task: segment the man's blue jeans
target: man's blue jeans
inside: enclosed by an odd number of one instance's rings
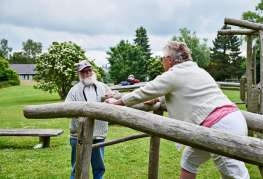
[[[93,177],[95,179],[103,179],[103,176],[105,172],[104,159],[104,147],[102,147],[92,150],[91,163],[92,167]],[[77,143],[77,139],[71,138],[70,139],[70,143],[72,148],[71,157],[71,162],[72,170],[70,179],[74,179],[75,171],[76,152]],[[95,139],[94,141],[93,139],[93,144],[100,143],[100,142],[104,142],[104,139]]]

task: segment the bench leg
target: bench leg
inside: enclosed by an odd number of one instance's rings
[[[50,145],[50,137],[46,136],[48,137],[39,137],[39,142],[43,144],[43,148],[51,146]]]
[[[262,179],[263,177],[263,167],[262,166],[258,166]]]

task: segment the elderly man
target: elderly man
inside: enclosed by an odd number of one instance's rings
[[[102,98],[106,96],[111,95],[111,91],[109,87],[105,84],[96,80],[96,74],[93,72],[91,64],[86,60],[84,60],[77,64],[76,65],[79,76],[79,82],[71,88],[66,98],[65,102],[79,101],[100,102]],[[104,147],[100,147],[100,148],[92,150],[91,162],[93,174],[93,179],[102,179],[105,171],[104,161]],[[70,143],[72,148],[71,157],[71,164],[72,168],[71,179],[74,179],[75,169],[76,154],[77,136],[78,120],[74,117],[71,122],[70,135]],[[96,120],[95,119],[95,123],[93,135],[93,143],[97,143],[104,142],[108,129],[108,123],[104,121]]]
[[[185,43],[172,41],[164,47],[164,56],[162,59],[162,64],[166,72],[156,78],[148,83],[143,87],[123,96],[120,100],[108,100],[108,102],[113,104],[130,106],[138,103],[156,98],[156,97],[165,96],[165,100],[168,112],[170,117],[196,124],[239,135],[247,135],[247,124],[242,114],[236,106],[225,96],[211,76],[206,71],[199,67],[196,63],[192,61],[191,53]],[[204,151],[187,146],[183,153],[181,161],[181,179],[195,179],[199,166],[205,162],[211,157],[219,170],[223,178],[248,179],[249,175],[244,163],[240,161]]]

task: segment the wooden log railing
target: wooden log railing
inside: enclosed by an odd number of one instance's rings
[[[116,144],[128,141],[141,138],[150,137],[150,135],[144,133],[142,134],[138,134],[132,135],[118,139],[113,140],[108,142],[104,142],[95,144],[92,145],[92,148],[98,148],[103,146],[107,146]]]
[[[116,106],[109,104],[92,102],[94,103],[75,102],[70,103],[61,103],[44,105],[28,106],[24,109],[24,115],[29,118],[48,118],[71,117],[81,116],[84,117],[92,118],[96,117],[111,122],[117,123],[124,126],[156,136],[187,145],[211,152],[240,160],[261,166],[263,165],[263,141],[245,136],[240,136],[204,127],[181,121],[168,118],[126,107],[120,106]]]
[[[131,90],[136,89],[142,87],[146,85],[146,82],[142,82],[144,83],[140,83],[133,85],[121,86],[119,85],[111,86],[111,89],[114,90]],[[216,83],[218,84],[218,85],[223,88],[226,87],[240,87],[240,83],[232,82],[222,82],[220,81]]]
[[[229,18],[225,18],[224,23],[230,25],[238,26],[240,27],[244,27],[249,29],[258,30],[263,30],[263,25],[259,23],[250,22],[250,21],[235,19]]]
[[[254,30],[248,29],[229,29],[225,30],[219,30],[218,33],[220,35],[258,35],[258,32]]]

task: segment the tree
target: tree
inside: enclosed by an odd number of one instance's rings
[[[196,61],[200,67],[206,68],[209,63],[210,57],[210,51],[207,44],[207,40],[203,38],[203,42],[197,37],[195,32],[192,33],[191,31],[186,28],[181,28],[183,29],[179,29],[180,33],[180,36],[174,36],[172,39],[172,40],[185,42],[190,50],[192,51],[192,55],[193,61]]]
[[[243,74],[245,70],[243,66],[244,60],[245,59],[240,56],[241,53],[240,48],[242,42],[241,39],[234,35],[229,35],[227,36],[218,34],[216,38],[213,42],[213,48],[210,50],[212,51],[211,56],[211,60],[208,68],[207,69],[210,73],[215,79],[220,81],[228,79],[239,79]],[[225,26],[221,29],[232,29],[229,27]]]
[[[20,52],[14,52],[10,57],[9,62],[12,64],[32,64],[36,63],[36,60],[38,56],[39,56],[42,51],[42,44],[39,42],[34,42],[34,41],[30,39],[26,40],[28,41],[22,42],[22,51]]]
[[[146,64],[149,59],[150,59],[151,55],[151,51],[149,43],[149,39],[148,38],[146,29],[144,27],[140,27],[136,29],[136,38],[134,40],[135,45],[140,46],[142,48],[146,58],[145,57],[146,62]]]
[[[9,68],[9,65],[7,60],[6,60],[2,57],[0,57],[0,88],[6,86],[15,85],[19,85],[20,83],[18,75],[17,76],[16,72]]]
[[[42,46],[41,42],[35,42],[31,39],[28,39],[26,42],[22,42],[22,48],[26,56],[31,57],[29,58],[35,59],[37,56],[38,55],[42,52]]]
[[[263,0],[261,0],[257,5],[255,9],[255,12],[251,11],[247,11],[242,14],[242,18],[245,20],[247,20],[253,22],[262,23],[263,21]]]
[[[116,83],[118,83],[122,81],[127,79],[128,75],[133,74],[137,78],[141,80],[145,80],[146,77],[147,65],[145,62],[145,58],[146,58],[142,49],[142,48],[135,45],[133,45],[127,41],[122,40],[115,46],[117,47],[111,47],[109,51],[107,53],[108,57],[107,58],[110,64],[110,68],[109,73],[111,77],[112,80]]]
[[[51,93],[57,91],[61,99],[65,99],[68,92],[72,86],[72,82],[78,79],[77,78],[76,71],[73,65],[81,60],[85,59],[85,52],[79,46],[72,42],[63,42],[61,43],[57,42],[53,42],[51,46],[49,47],[48,52],[44,53],[37,59],[36,63],[36,67],[35,72],[36,70],[35,80],[39,83],[35,87],[42,89]]]
[[[163,73],[164,71],[164,70],[161,63],[161,57],[155,56],[157,57],[152,57],[149,62],[148,69],[147,71],[149,76],[149,80],[152,80],[157,76]]]
[[[145,28],[141,26],[142,27],[137,28],[136,31],[136,36],[134,40],[135,45],[141,48],[144,53],[145,59],[144,57],[144,62],[142,63],[145,63],[145,69],[140,69],[143,71],[148,74],[146,78],[148,78],[149,77],[148,68],[149,70],[148,66],[150,62],[151,58],[151,53],[152,55],[149,43],[149,39],[147,35],[147,32]],[[145,80],[144,78],[143,80]]]
[[[35,63],[35,60],[34,60],[28,56],[23,52],[15,52],[10,56],[9,63],[12,64],[31,64]]]
[[[9,56],[9,52],[13,51],[12,50],[12,48],[8,47],[8,40],[4,39],[1,39],[0,44],[0,56],[5,57],[3,58],[8,58]]]

